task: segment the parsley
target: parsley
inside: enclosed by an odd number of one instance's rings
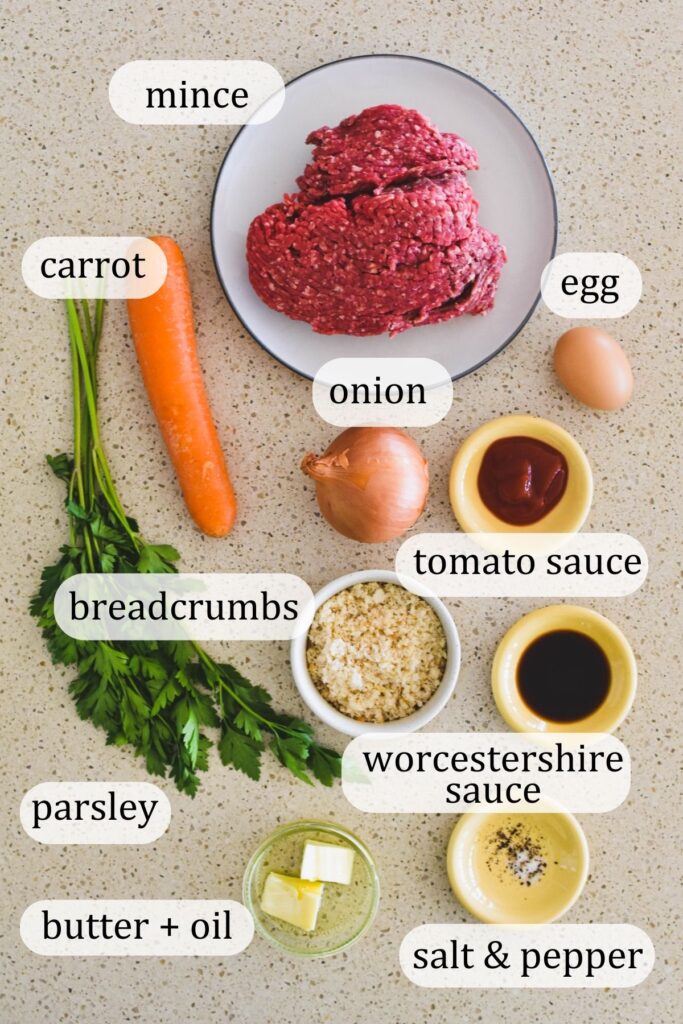
[[[30,604],[31,614],[37,619],[53,661],[73,669],[76,674],[69,687],[79,715],[105,731],[110,744],[133,746],[151,774],[173,778],[180,791],[194,796],[199,784],[198,772],[208,769],[209,729],[219,730],[218,750],[222,761],[258,781],[261,769],[261,756],[266,748],[299,779],[311,784],[311,775],[328,787],[340,773],[340,755],[318,744],[311,726],[295,717],[274,711],[268,691],[248,681],[231,665],[218,663],[198,644],[188,641],[77,641],[65,634],[55,622],[53,601],[61,582],[80,572],[148,573],[175,572],[179,553],[170,545],[146,543],[135,521],[125,513],[113,482],[101,440],[97,412],[97,358],[103,327],[104,300],[96,301],[94,308],[66,300],[73,388],[74,455],[47,456],[51,469],[65,485],[70,539],[61,547],[59,560],[43,570],[39,587]]]

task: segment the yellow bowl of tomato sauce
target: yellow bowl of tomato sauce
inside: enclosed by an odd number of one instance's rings
[[[464,442],[455,455],[449,476],[449,497],[454,514],[462,530],[468,533],[575,533],[581,528],[589,512],[593,494],[593,481],[591,468],[585,453],[576,440],[563,428],[549,420],[528,415],[510,415],[491,420],[474,431]],[[503,519],[484,502],[479,483],[480,472],[487,452],[496,442],[513,438],[528,438],[550,447],[560,454],[566,464],[566,485],[557,503],[533,522],[521,525]]]

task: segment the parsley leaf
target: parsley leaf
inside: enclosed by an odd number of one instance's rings
[[[226,722],[223,727],[219,748],[221,760],[224,765],[232,765],[252,779],[258,781],[260,777],[260,756],[263,749],[263,744],[239,732]]]

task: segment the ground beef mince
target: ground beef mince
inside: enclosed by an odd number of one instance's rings
[[[476,151],[456,135],[442,134],[418,112],[386,104],[346,119],[335,129],[324,127],[312,133],[307,141],[314,144],[313,159],[298,180],[299,192],[270,207],[252,221],[246,242],[250,281],[265,304],[293,319],[307,321],[317,333],[356,335],[396,334],[415,326],[442,321],[467,313],[484,315],[493,305],[496,287],[506,256],[499,239],[476,222],[478,206],[464,172],[477,167]]]
[[[389,185],[421,177],[431,177],[452,171],[478,168],[477,154],[471,146],[454,134],[442,134],[419,112],[394,105],[384,105],[368,109],[346,119],[336,128],[323,127],[309,134],[306,142],[314,146],[312,161],[296,181],[301,191],[311,201],[339,195],[352,195],[360,191],[380,190]]]

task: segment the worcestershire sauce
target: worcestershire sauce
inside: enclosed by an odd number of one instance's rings
[[[526,648],[519,661],[517,671],[517,686],[523,701],[537,715],[551,722],[575,722],[588,717],[602,705],[609,691],[611,672],[609,662],[602,648],[586,634],[571,630],[558,630],[541,635]]]

